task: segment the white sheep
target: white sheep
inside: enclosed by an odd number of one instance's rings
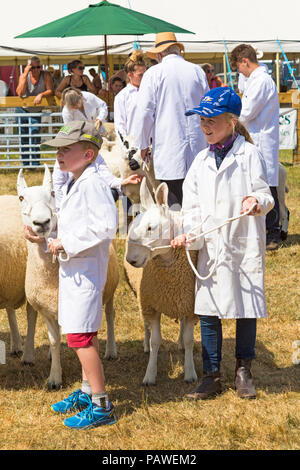
[[[47,324],[51,355],[51,368],[48,383],[49,388],[60,388],[62,381],[62,373],[60,359],[60,333],[57,318],[58,294],[58,262],[53,263],[53,256],[46,252],[40,244],[27,242],[28,254],[27,258],[25,282],[25,293],[27,301],[34,310],[42,314]],[[52,186],[51,173],[45,164],[45,172],[42,186],[27,187],[21,169],[18,176],[18,193],[21,204],[22,218],[25,225],[29,225],[35,233],[42,237],[48,237],[56,228],[55,200]],[[118,261],[115,246],[112,242],[110,249],[110,254],[107,277],[103,295],[107,324],[107,331],[106,358],[116,357],[117,353],[114,335],[114,315],[113,298],[119,279]]]
[[[193,353],[194,335],[193,337],[194,325],[199,319],[194,313],[194,295],[195,281],[194,274],[188,263],[184,248],[169,248],[170,241],[177,233],[181,226],[181,214],[177,211],[171,211],[167,205],[168,189],[166,183],[162,183],[157,189],[155,195],[156,203],[154,203],[150,192],[143,179],[140,192],[142,211],[132,222],[128,235],[124,267],[127,280],[137,297],[138,302],[145,324],[150,326],[151,331],[150,346],[150,355],[146,373],[143,381],[144,385],[155,384],[157,372],[157,358],[159,347],[161,343],[160,318],[162,313],[175,320],[184,320],[182,337],[185,350],[184,377],[186,382],[196,381],[197,377],[194,366]],[[164,246],[166,247],[156,251],[152,251],[144,245],[146,240],[153,247]],[[191,254],[194,263],[196,263],[197,254],[194,250]],[[144,345],[147,351],[147,344]]]
[[[21,336],[18,327],[15,310],[23,305],[25,301],[25,278],[27,255],[27,248],[23,233],[23,224],[20,212],[18,197],[9,195],[2,195],[0,198],[0,217],[3,222],[0,228],[0,255],[1,259],[0,268],[0,309],[6,309],[10,328],[10,350],[11,354],[17,354],[21,353],[23,348]],[[22,363],[27,364],[33,363],[34,334],[36,321],[36,312],[32,309],[30,305],[26,304],[27,316],[28,323],[26,340],[23,354],[21,359]]]

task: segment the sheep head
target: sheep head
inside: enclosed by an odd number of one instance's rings
[[[128,235],[126,257],[127,262],[136,267],[144,267],[148,261],[156,256],[161,256],[169,252],[170,247],[152,251],[151,248],[164,246],[170,244],[170,240],[174,237],[174,220],[167,204],[168,196],[168,188],[166,183],[161,183],[155,193],[155,201],[154,201],[144,178],[141,184],[140,191],[141,207],[141,211],[131,223]]]
[[[124,156],[125,159],[128,160],[129,166],[132,171],[135,171],[142,167],[143,161],[143,160],[141,156],[141,150],[136,147],[134,138],[131,136],[125,137],[119,132],[118,131],[122,144],[122,148]]]
[[[57,221],[55,211],[55,200],[51,174],[46,164],[45,167],[44,177],[42,186],[36,186],[28,187],[24,178],[22,169],[19,171],[17,183],[17,189],[21,207],[22,217],[24,224],[30,226],[37,235],[41,237],[48,237],[53,230],[55,230]]]

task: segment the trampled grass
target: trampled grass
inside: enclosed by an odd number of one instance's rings
[[[73,432],[62,426],[62,418],[51,413],[50,405],[64,397],[80,386],[80,367],[77,359],[62,336],[63,389],[57,392],[47,392],[45,386],[49,370],[47,329],[42,318],[38,317],[35,344],[35,366],[22,366],[20,359],[7,356],[6,365],[0,365],[0,420],[1,436],[0,449],[100,450],[123,449],[193,450],[197,449],[240,450],[267,450],[300,449],[300,366],[292,363],[293,341],[300,340],[299,276],[300,272],[300,211],[298,204],[300,193],[300,168],[287,165],[289,190],[287,204],[291,213],[288,239],[277,252],[267,254],[266,265],[266,287],[269,317],[258,322],[257,357],[253,364],[253,372],[258,392],[257,401],[245,401],[238,399],[233,388],[235,333],[235,321],[223,321],[224,335],[222,369],[224,393],[213,401],[190,403],[183,396],[194,387],[183,382],[183,353],[178,351],[177,344],[179,325],[162,316],[163,342],[159,353],[157,386],[144,388],[141,384],[146,368],[148,357],[143,351],[143,323],[137,308],[136,300],[125,280],[122,269],[124,241],[118,241],[121,280],[115,296],[116,322],[115,329],[119,355],[117,360],[103,360],[109,396],[115,404],[119,420],[116,425],[83,432]],[[0,194],[15,194],[17,172],[0,172]],[[200,328],[198,324],[195,329],[195,346],[194,353],[196,369],[200,378],[202,371],[200,354],[201,348]],[[4,341],[9,352],[9,329],[6,313],[2,309],[0,319],[0,340]],[[43,173],[26,170],[25,175],[28,185],[41,184]],[[17,312],[21,335],[26,336],[26,316],[23,308]],[[104,355],[106,328],[104,320],[99,336],[101,356]]]

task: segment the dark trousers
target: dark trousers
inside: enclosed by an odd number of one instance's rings
[[[220,319],[216,316],[206,316],[200,315],[200,321],[202,345],[203,372],[210,373],[219,370],[222,357],[222,342],[223,338],[222,333],[222,324]],[[256,331],[256,318],[252,319],[236,319],[236,340],[235,355],[236,359],[254,359],[255,355]]]
[[[161,180],[161,182],[165,182],[167,185],[169,190],[168,199],[168,204],[170,207],[175,204],[180,204],[178,205],[182,206],[182,202],[183,196],[182,186],[184,181],[184,179],[180,179],[176,180]]]
[[[22,148],[23,152],[30,152],[28,153],[21,153],[21,157],[23,161],[23,166],[29,166],[31,162],[33,166],[39,165],[40,156],[40,152],[41,137],[39,136],[41,128],[35,124],[41,124],[41,116],[26,116],[26,111],[22,108],[17,108],[16,111],[18,113],[24,113],[24,117],[18,118],[19,124],[26,124],[29,126],[20,127],[21,139],[21,145],[30,145],[30,146]],[[32,161],[29,160],[30,156]],[[24,135],[28,135],[25,137]]]
[[[271,187],[270,185],[270,190],[274,199],[275,203],[275,204],[273,208],[266,216],[266,228],[267,244],[273,241],[279,243],[280,239],[280,224],[279,226],[280,214],[279,203],[277,191],[277,187]]]

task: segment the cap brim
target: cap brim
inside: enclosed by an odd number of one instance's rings
[[[57,148],[66,146],[71,145],[78,142],[78,140],[75,141],[70,139],[65,139],[55,138],[48,141],[43,142],[40,147],[42,148],[40,149],[50,148]]]
[[[222,109],[220,109],[217,111],[215,110],[213,111],[208,108],[204,107],[194,108],[190,110],[188,110],[185,114],[186,116],[190,116],[196,114],[206,117],[214,117],[221,114],[225,113],[226,111]]]

